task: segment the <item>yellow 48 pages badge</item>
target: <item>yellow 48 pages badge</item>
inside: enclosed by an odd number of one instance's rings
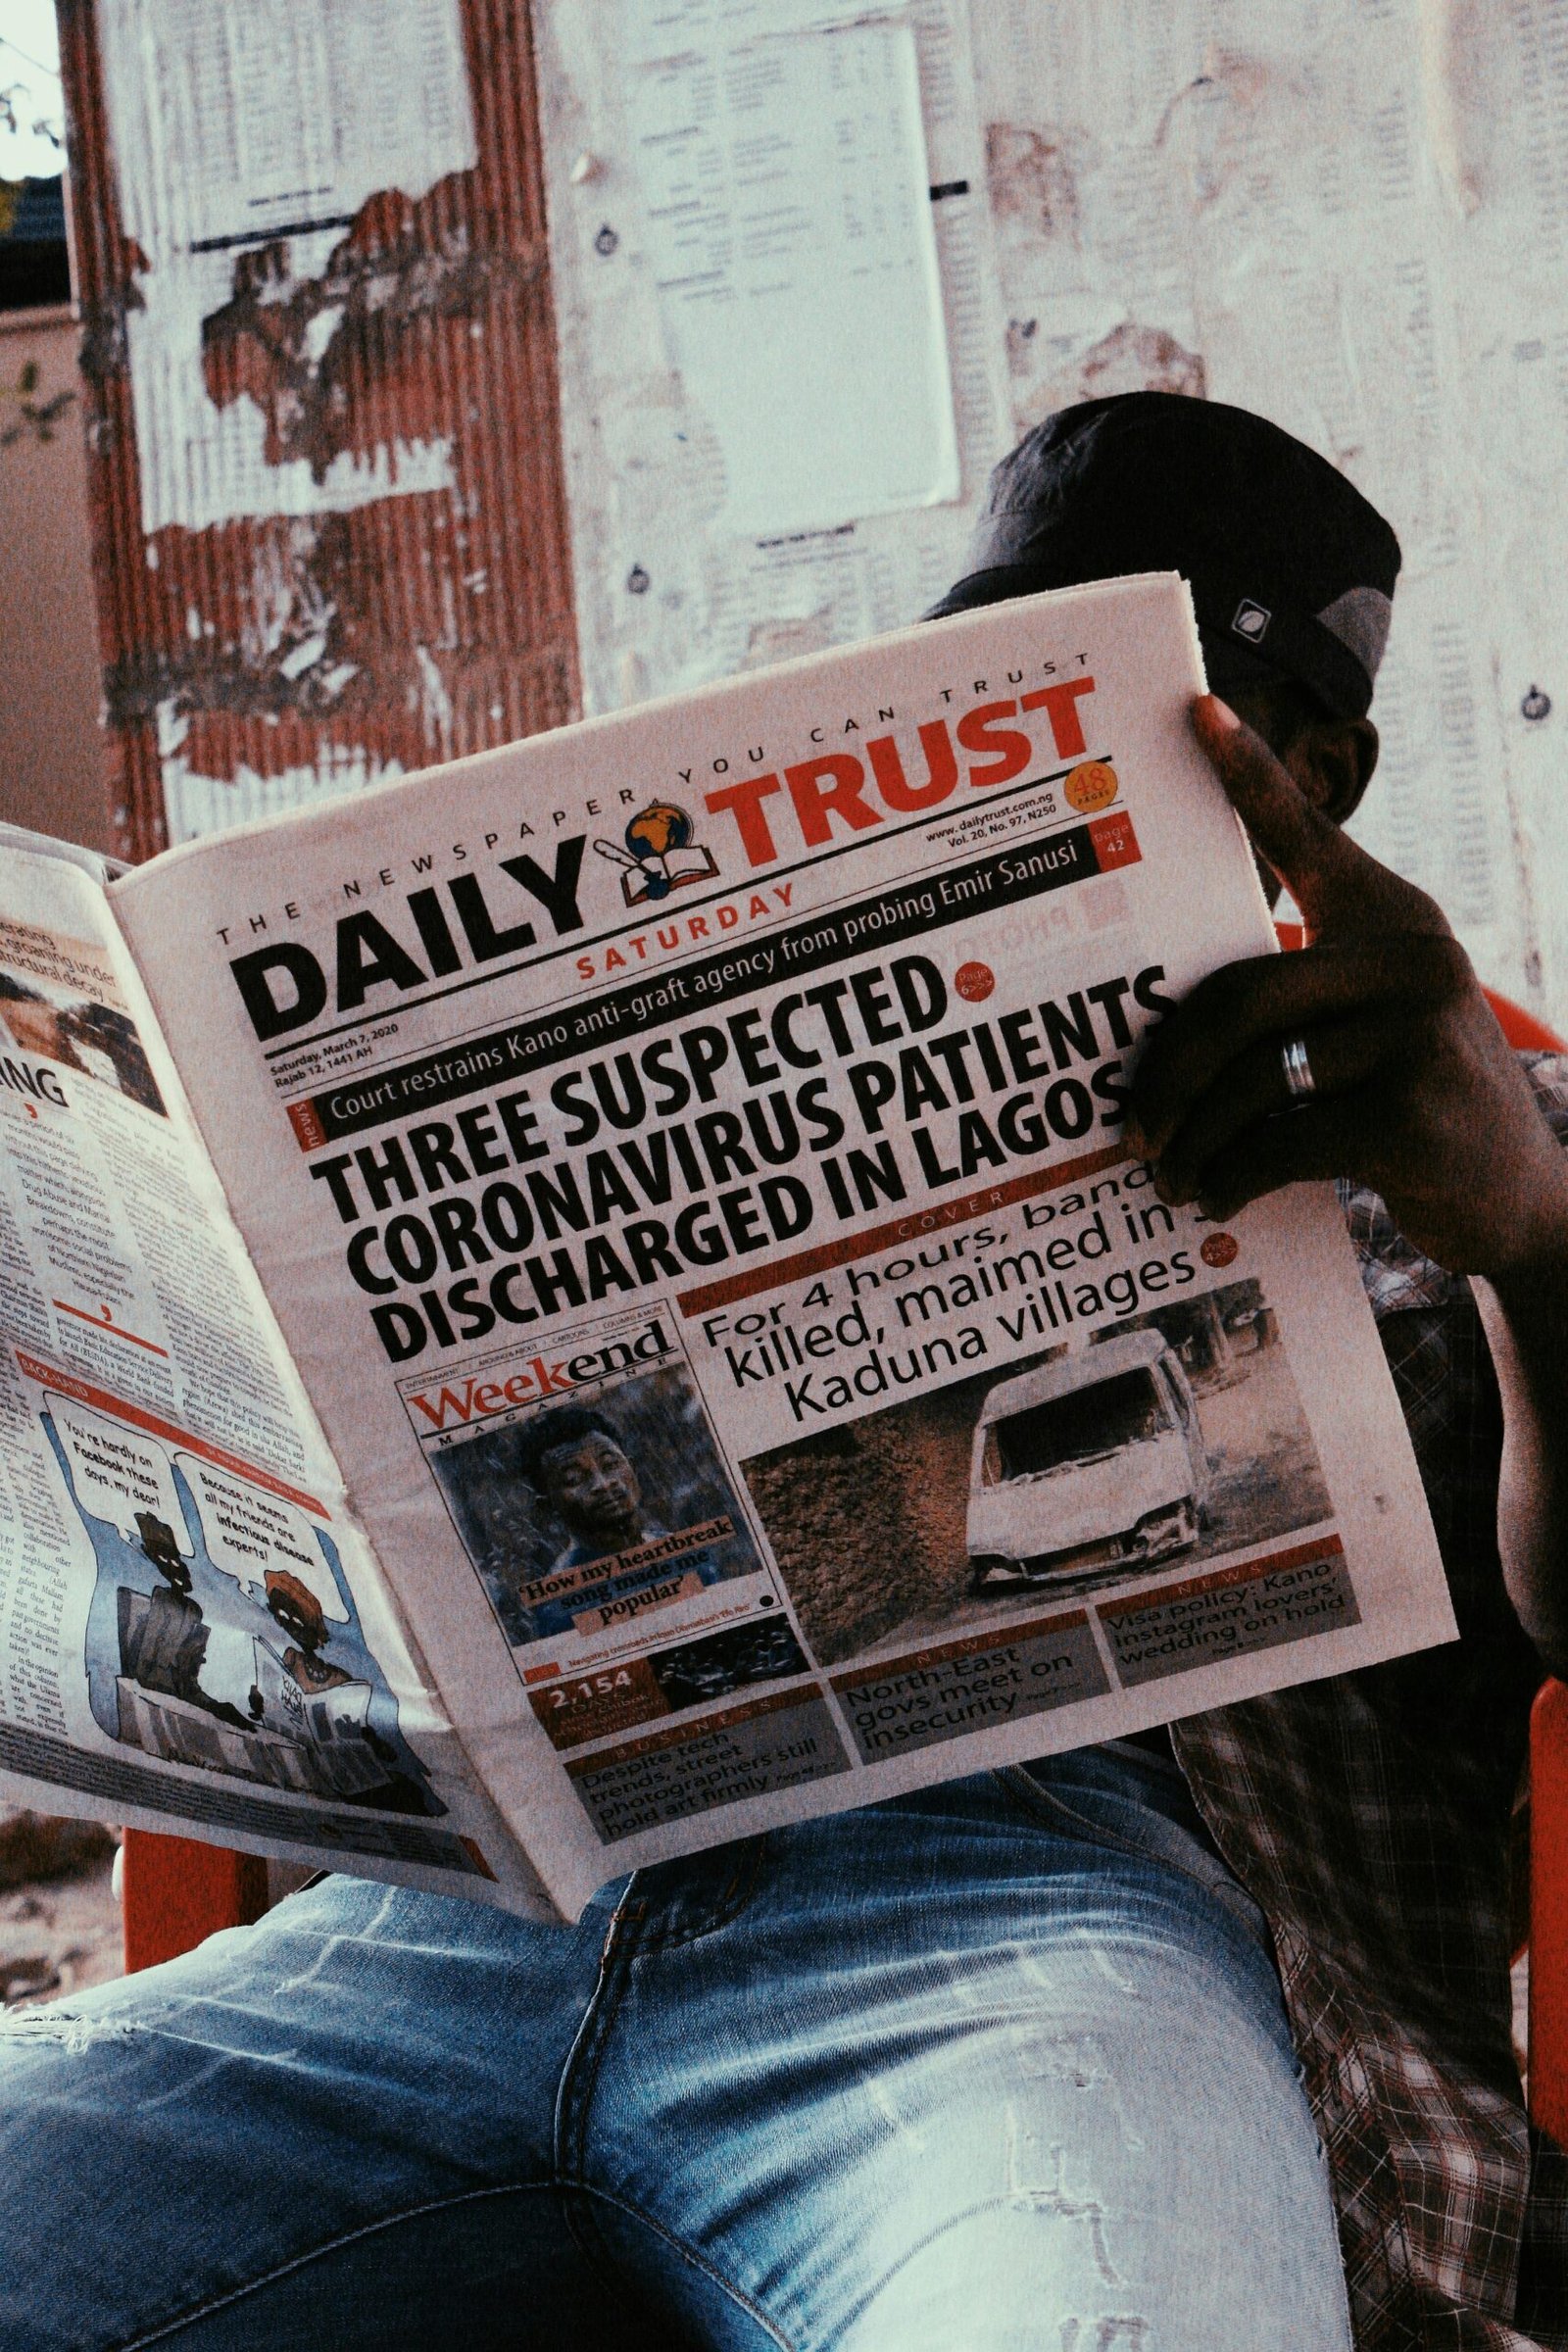
[[[1113,767],[1105,761],[1091,760],[1081,763],[1068,774],[1063,785],[1064,798],[1072,808],[1083,813],[1093,813],[1107,808],[1117,797],[1118,781]]]

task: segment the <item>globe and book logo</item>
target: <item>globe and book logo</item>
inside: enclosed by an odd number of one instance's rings
[[[662,901],[681,887],[717,876],[719,868],[710,851],[695,843],[695,826],[688,812],[676,804],[662,801],[651,804],[628,820],[623,835],[624,849],[604,839],[594,841],[595,852],[619,866],[623,899],[629,907]]]

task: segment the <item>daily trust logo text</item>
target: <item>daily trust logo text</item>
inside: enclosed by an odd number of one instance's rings
[[[640,1329],[566,1358],[532,1357],[511,1368],[497,1367],[483,1376],[469,1376],[404,1394],[406,1403],[417,1429],[443,1431],[482,1421],[597,1383],[610,1375],[656,1363],[672,1351],[660,1320],[654,1319]]]
[[[918,749],[890,733],[865,741],[858,750],[824,751],[775,771],[754,774],[704,793],[708,812],[732,821],[748,865],[753,871],[802,849],[813,850],[898,817],[939,807],[963,785],[991,789],[1020,779],[1044,755],[1029,724],[1006,723],[1029,718],[1048,727],[1054,759],[1075,761],[1087,754],[1083,703],[1095,694],[1095,677],[1083,673],[1011,697],[980,703],[951,722],[945,714],[918,726]],[[988,688],[984,679],[974,681],[977,693]]]

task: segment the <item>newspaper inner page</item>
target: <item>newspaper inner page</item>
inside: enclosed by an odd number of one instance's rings
[[[1330,1189],[1298,1188],[1220,1226],[1163,1204],[1121,1137],[1125,1082],[1144,1029],[1207,968],[1275,944],[1242,833],[1191,737],[1186,710],[1202,678],[1185,587],[1167,575],[1033,599],[820,657],[487,755],[338,808],[182,850],[114,888],[225,1187],[359,1506],[476,1763],[566,1911],[617,1870],[781,1821],[1108,1736],[1452,1637],[1447,1597],[1406,1436]]]
[[[91,860],[64,857],[10,830],[0,840],[0,1787],[20,1801],[198,1835],[305,1861],[375,1869],[430,1886],[539,1897],[508,1833],[474,1781],[345,1503],[339,1478],[217,1185]]]

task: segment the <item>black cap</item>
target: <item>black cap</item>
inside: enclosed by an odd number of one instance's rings
[[[1224,405],[1152,390],[1099,399],[1059,412],[1033,429],[993,470],[965,574],[924,617],[936,618],[1023,595],[1137,572],[1174,569],[1189,579],[1211,684],[1221,691],[1282,675],[1303,683],[1338,716],[1364,716],[1385,646],[1401,551],[1392,527],[1333,465],[1263,417]]]

